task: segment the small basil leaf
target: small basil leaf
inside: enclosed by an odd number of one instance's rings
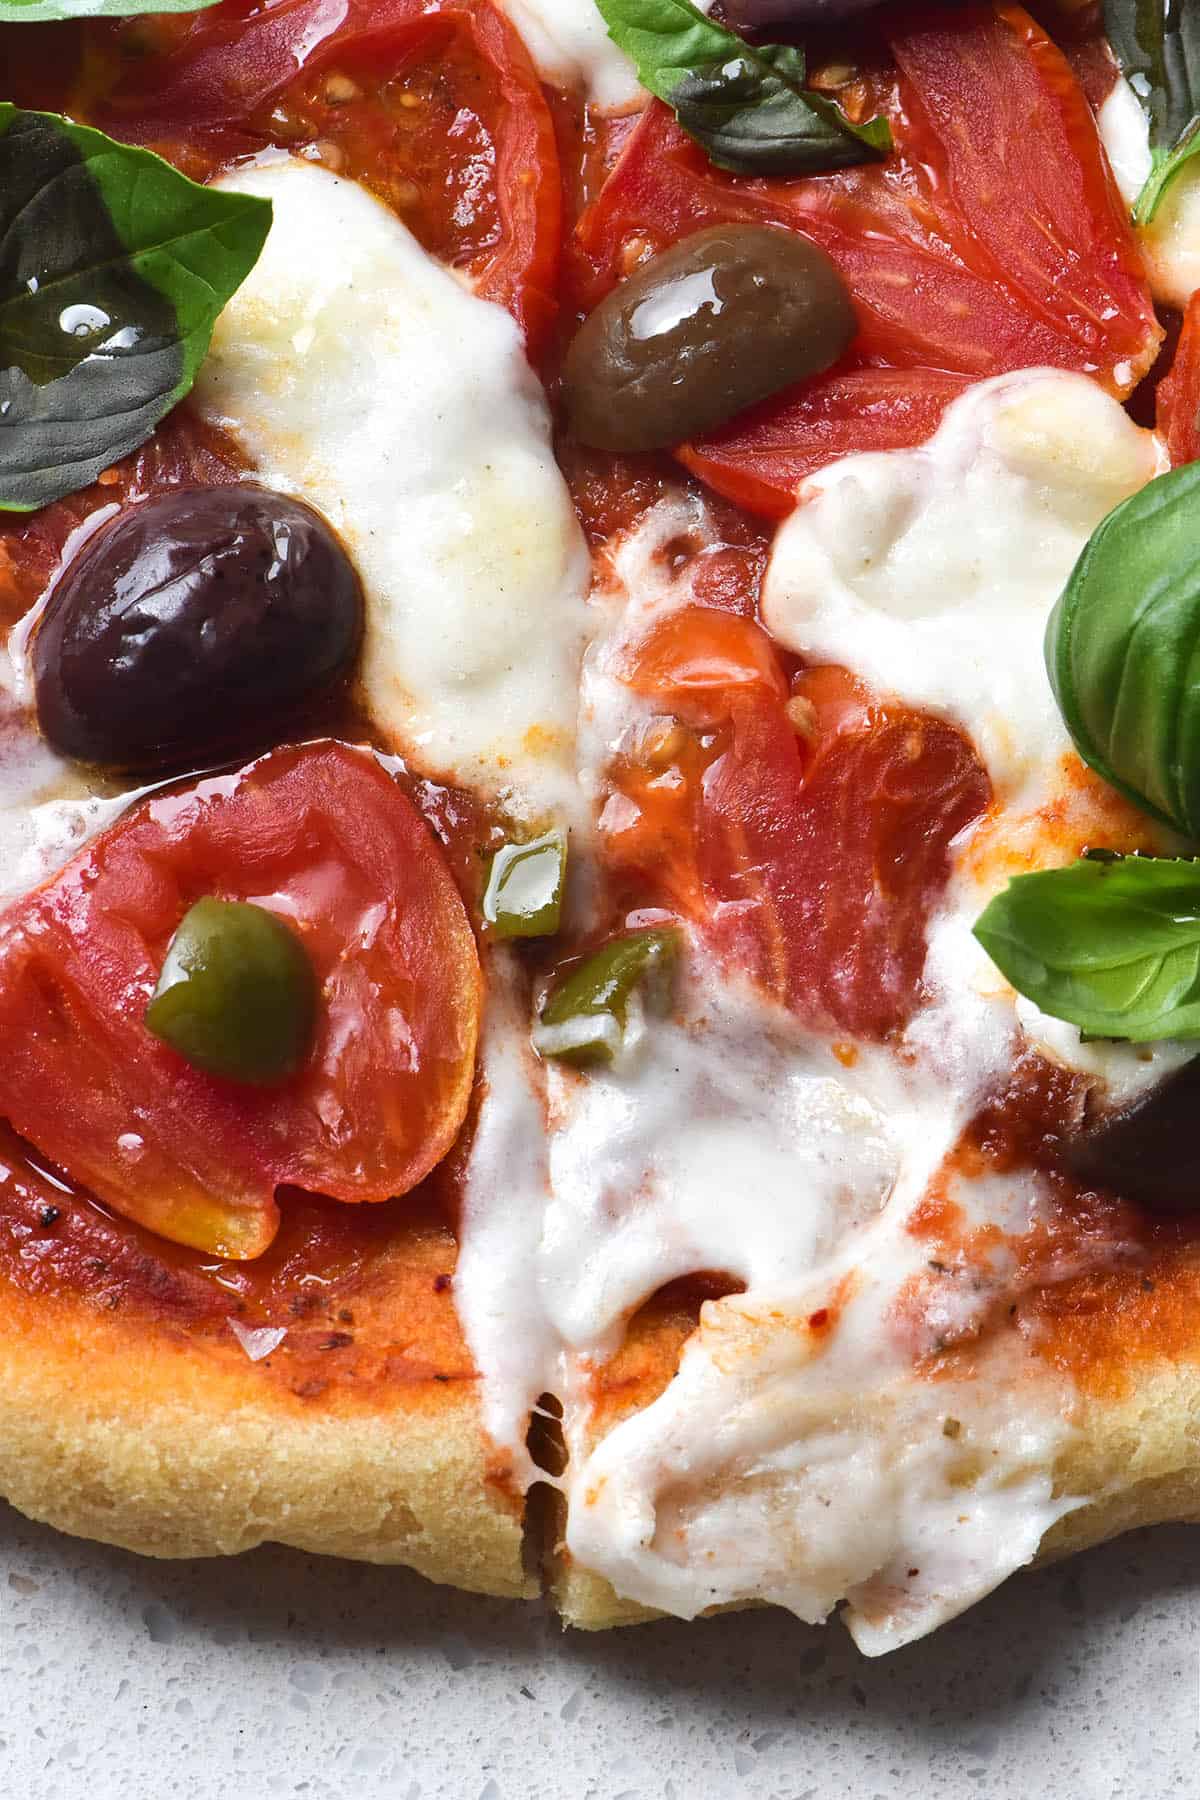
[[[1200,121],[1196,121],[1188,134],[1171,152],[1165,153],[1157,149],[1152,152],[1152,170],[1137,198],[1133,211],[1133,217],[1136,224],[1143,227],[1151,222],[1168,186],[1184,165],[1200,151]]]
[[[1124,75],[1148,118],[1153,169],[1135,205],[1134,218],[1143,226],[1151,221],[1166,189],[1181,167],[1200,149],[1200,10],[1192,0],[1104,0],[1105,32]]]
[[[887,154],[891,147],[890,128],[882,116],[856,126],[834,102],[804,87],[806,68],[803,52],[792,46],[754,46],[706,18],[687,0],[597,0],[611,38],[634,59],[642,84],[674,110],[682,128],[701,145],[716,165],[736,173],[799,175],[831,170]]]
[[[216,4],[218,0],[0,0],[0,23],[35,23],[72,20],[103,16],[107,17],[130,16],[152,13],[182,13],[202,10]]]
[[[1046,664],[1061,714],[1079,753],[1099,774],[1144,809],[1194,839],[1200,839],[1200,464],[1189,464],[1158,477],[1110,513],[1090,538],[1048,622]]]
[[[1167,1037],[1200,1038],[1200,862],[1131,856],[1111,863],[1084,858],[1072,866],[1017,877],[989,904],[975,926],[975,936],[1011,984],[1047,1014],[1068,1021],[1090,1036],[1141,1042]]]
[[[160,419],[191,387],[219,312],[255,263],[270,225],[270,205],[258,198],[198,187],[160,158],[53,115],[0,104],[0,510],[32,510],[90,483],[101,470],[145,441]]]
[[[736,172],[781,175],[820,172],[864,161],[864,145],[885,155],[891,146],[888,122],[878,117],[862,127],[852,127],[834,103],[803,88],[805,65],[802,51],[790,46],[765,46],[750,56],[743,54],[704,66],[678,80],[668,98],[682,127],[702,145],[715,165]]]

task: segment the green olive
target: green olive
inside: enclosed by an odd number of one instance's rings
[[[532,1036],[537,1054],[583,1066],[611,1062],[625,1048],[631,1003],[636,994],[650,1011],[665,1012],[680,951],[680,933],[674,928],[648,929],[615,939],[573,965],[549,992],[541,1008]]]
[[[560,831],[552,831],[528,842],[504,844],[493,856],[482,902],[482,915],[496,938],[533,938],[553,935],[559,928],[566,869],[567,841]]]
[[[294,931],[268,911],[253,904],[204,898],[189,908],[171,941],[158,983],[144,1018],[149,1030],[197,1069],[241,1083],[264,1085],[280,1082],[296,1071],[310,1046],[316,1010],[317,982],[309,957]]]
[[[857,329],[849,292],[837,268],[818,247],[795,231],[737,224],[704,229],[651,260],[605,298],[579,330],[564,361],[564,388],[571,430],[581,443],[601,449],[635,451],[673,446],[712,429],[769,395],[828,368],[845,350]]]

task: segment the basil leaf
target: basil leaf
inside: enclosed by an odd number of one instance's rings
[[[221,309],[255,263],[270,225],[270,205],[259,198],[199,187],[158,157],[61,118],[0,103],[0,510],[32,510],[88,484],[103,468],[143,443],[163,415],[190,389]]]
[[[1089,539],[1049,620],[1046,639],[1046,668],[1063,718],[1081,758],[1146,811],[1200,841],[1200,464],[1189,464],[1158,477],[1108,515]]]
[[[218,0],[0,0],[0,23],[35,23],[72,20],[101,16],[111,17],[140,15],[150,13],[182,13],[202,10],[216,4]]]
[[[890,127],[882,116],[856,126],[834,102],[804,87],[806,69],[803,51],[791,46],[754,46],[706,18],[687,0],[596,0],[612,39],[634,59],[642,85],[672,108],[682,128],[704,148],[715,165],[736,173],[796,175],[827,171],[887,154],[891,147]]]
[[[1128,856],[1111,862],[1086,858],[1069,867],[1016,877],[987,907],[975,926],[975,936],[1011,984],[1048,1014],[1068,1021],[1092,1036],[1141,1042],[1167,1037],[1200,1037],[1200,862]]]
[[[1152,170],[1134,207],[1134,219],[1143,226],[1151,221],[1166,189],[1183,164],[1200,151],[1200,10],[1192,0],[1104,0],[1104,28],[1114,53],[1149,122]]]

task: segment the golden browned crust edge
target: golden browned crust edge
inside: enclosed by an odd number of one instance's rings
[[[5,1288],[0,1326],[0,1491],[21,1513],[66,1532],[156,1557],[197,1557],[238,1553],[270,1540],[311,1552],[410,1566],[429,1578],[487,1594],[531,1598],[540,1590],[523,1566],[522,1508],[489,1473],[490,1446],[481,1427],[474,1383],[398,1395],[398,1404],[311,1406],[265,1381],[248,1359],[221,1361],[182,1341],[156,1337],[149,1355],[146,1336],[72,1306],[20,1298]]]
[[[6,1289],[0,1331],[0,1493],[24,1514],[66,1532],[159,1558],[234,1554],[271,1540],[310,1552],[409,1566],[433,1580],[501,1597],[535,1597],[540,1585],[524,1566],[522,1508],[488,1471],[492,1451],[482,1427],[473,1383],[402,1395],[395,1406],[349,1403],[316,1408],[265,1382],[251,1363],[214,1358],[182,1338],[158,1337],[149,1356],[145,1335],[75,1305],[23,1298]],[[1200,1366],[1163,1362],[1144,1368],[1124,1396],[1080,1399],[1074,1433],[1055,1471],[1058,1491],[1098,1496],[1060,1521],[1044,1538],[1037,1562],[1059,1559],[1136,1527],[1200,1517]],[[662,1616],[620,1596],[604,1578],[576,1564],[560,1545],[561,1510],[549,1514],[547,1588],[566,1626],[596,1631]]]

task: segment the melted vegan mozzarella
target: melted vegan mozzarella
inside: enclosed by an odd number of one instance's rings
[[[1186,163],[1168,185],[1152,221],[1137,230],[1155,298],[1183,310],[1200,283],[1200,164],[1193,160]],[[1122,197],[1132,209],[1152,169],[1148,118],[1126,80],[1118,79],[1098,115],[1101,137]]]
[[[641,104],[646,100],[631,59],[609,38],[603,18],[594,0],[501,0],[502,7],[523,39],[542,80],[566,89],[582,89],[591,104],[603,110],[624,111]],[[699,10],[707,14],[714,0],[697,0]]]
[[[1086,376],[1036,369],[980,382],[952,404],[934,438],[916,450],[850,456],[811,476],[801,486],[798,506],[777,536],[763,594],[763,621],[782,644],[811,658],[844,664],[877,689],[947,716],[969,731],[1003,799],[1043,771],[1069,744],[1044,670],[1042,640],[1046,619],[1091,531],[1114,506],[1152,478],[1160,464],[1157,439],[1134,425],[1119,404]]]
[[[540,385],[527,364],[517,326],[501,307],[478,298],[423,251],[403,224],[360,187],[301,160],[283,159],[235,172],[219,185],[271,199],[275,213],[263,255],[221,316],[196,389],[200,403],[247,447],[265,484],[310,502],[340,532],[363,580],[368,608],[361,681],[369,711],[396,749],[428,769],[497,796],[515,813],[534,816],[571,805],[578,661],[583,639],[589,561],[566,487],[550,449],[548,412]]]
[[[605,23],[593,0],[502,0],[503,8],[522,37],[543,80],[563,88],[582,88],[591,102],[602,108],[620,110],[639,104],[644,97],[632,62],[608,36]]]

